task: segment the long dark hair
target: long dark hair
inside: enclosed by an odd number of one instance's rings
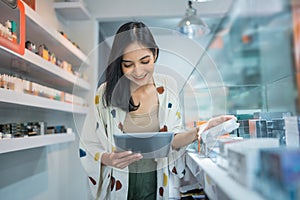
[[[105,101],[105,106],[115,106],[121,108],[122,110],[129,111],[136,110],[139,106],[135,106],[131,97],[130,90],[130,80],[127,79],[122,71],[121,65],[122,57],[126,48],[132,43],[137,42],[151,51],[156,58],[156,62],[159,53],[159,49],[150,30],[144,23],[140,22],[129,22],[122,25],[118,30],[115,35],[113,43],[108,62],[108,66],[106,72],[106,88],[103,97]]]

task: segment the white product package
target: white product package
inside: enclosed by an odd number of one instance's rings
[[[236,119],[231,119],[222,123],[205,131],[201,134],[201,137],[203,141],[206,145],[207,147],[211,147],[216,143],[217,137],[231,132],[239,127],[239,123],[236,122]]]

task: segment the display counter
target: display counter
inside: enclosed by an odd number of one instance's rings
[[[249,189],[240,184],[229,176],[227,172],[215,163],[214,159],[210,158],[204,158],[200,156],[197,152],[186,152],[186,161],[187,165],[191,172],[196,178],[202,186],[206,194],[210,200],[242,200],[240,199],[247,200],[262,200],[264,199],[260,194],[255,191]]]

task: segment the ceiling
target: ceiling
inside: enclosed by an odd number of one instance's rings
[[[129,1],[117,0],[102,0],[98,1],[90,0],[86,0],[87,6],[90,11],[92,16],[99,21],[101,34],[105,38],[109,37],[115,34],[116,30],[125,22],[132,21],[142,21],[151,28],[161,28],[162,31],[161,34],[168,33],[171,31],[163,31],[162,29],[175,30],[178,23],[185,14],[188,4],[188,0],[166,0],[162,1],[158,0],[147,1],[143,0],[133,0]],[[192,5],[197,11],[197,15],[203,19],[209,26],[212,31],[219,25],[221,19],[222,19],[230,9],[233,0],[203,0],[203,2],[193,2]]]
[[[85,0],[86,5],[94,18],[100,21],[113,21],[125,19],[130,18],[142,17],[151,18],[167,18],[180,17],[184,15],[185,11],[188,6],[188,0],[150,0],[132,0],[128,1],[120,0]],[[197,9],[197,14],[202,17],[218,17],[223,15],[227,13],[233,1],[234,0],[207,0],[202,2],[193,2],[192,6]]]
[[[185,15],[185,11],[188,6],[188,0],[139,0],[132,0],[128,1],[120,0],[85,0],[84,2],[92,17],[100,22],[100,31],[104,38],[114,35],[115,32],[122,23],[133,20],[138,21],[142,21],[150,27],[157,27],[171,30],[175,30],[177,25],[181,18]],[[285,0],[273,0],[271,5],[269,1],[253,0],[249,1],[239,0],[200,0],[196,1],[192,1],[192,5],[197,11],[197,15],[203,19],[209,26],[213,33],[216,29],[217,30],[225,16],[229,13],[233,18],[235,15],[232,11],[237,12],[239,20],[246,19],[252,16],[260,16],[273,15],[280,12],[285,5]]]

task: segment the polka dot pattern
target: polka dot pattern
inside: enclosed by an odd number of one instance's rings
[[[157,87],[157,91],[159,94],[163,94],[164,92],[164,87],[162,85],[161,87]]]
[[[162,187],[160,187],[159,190],[159,195],[162,196],[163,196],[164,192],[164,188]]]
[[[86,153],[83,149],[79,149],[79,154],[80,158],[83,157],[87,156],[86,155]]]
[[[93,178],[89,176],[90,177],[88,177],[92,184],[94,185],[98,184],[97,183]]]
[[[122,183],[118,180],[117,179],[116,186],[116,191],[120,190],[122,187]]]
[[[111,191],[115,190],[114,189],[114,187],[116,191],[120,190],[122,187],[122,182],[121,184],[120,180],[116,180],[115,177],[112,176],[111,179]]]
[[[165,125],[158,131],[161,132],[167,132],[168,131],[168,127]]]
[[[181,116],[180,112],[176,112],[176,116],[178,117],[179,120],[181,117]]]
[[[163,177],[163,186],[166,187],[168,183],[168,177],[164,172]]]
[[[97,131],[99,127],[99,123],[97,121],[96,125],[96,129]]]
[[[111,192],[114,188],[115,182],[115,178],[113,177],[111,177]]]
[[[174,166],[172,170],[172,173],[177,174],[177,170],[175,166]]]
[[[96,105],[100,104],[99,103],[99,95],[96,95],[94,100]]]
[[[98,151],[96,154],[95,152],[94,159],[96,162],[99,161],[100,157],[100,153]]]
[[[114,146],[112,146],[112,152],[116,151],[116,147]]]
[[[123,130],[123,124],[120,122],[119,121],[118,127],[122,132]]]
[[[111,113],[114,119],[116,116],[116,110],[114,109],[110,111],[112,112]]]
[[[172,108],[172,103],[169,102],[168,104],[168,108]]]

